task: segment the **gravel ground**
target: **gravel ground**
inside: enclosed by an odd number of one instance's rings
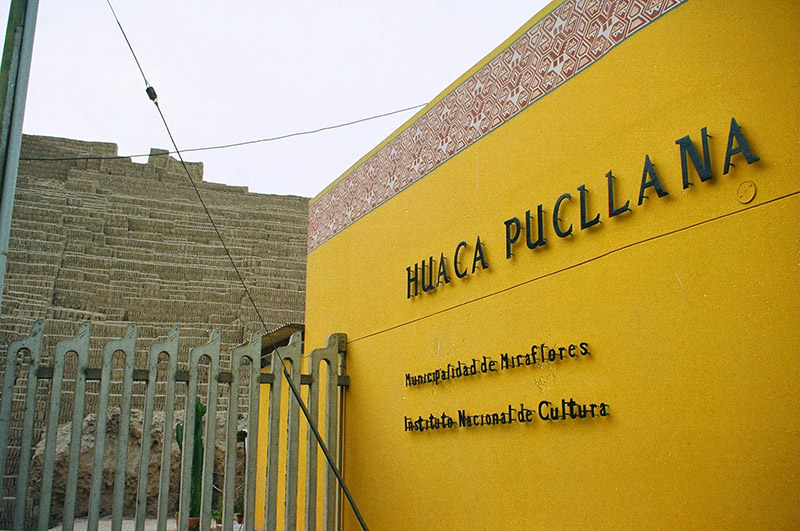
[[[84,518],[75,519],[74,526],[74,531],[86,531],[88,520]],[[111,518],[101,518],[99,521],[98,530],[105,531],[111,529]],[[135,520],[123,520],[122,525],[122,531],[135,531]],[[145,521],[145,531],[157,531],[157,520],[153,519]],[[176,531],[175,517],[167,519],[167,531]],[[243,529],[243,525],[234,523],[233,528],[234,531],[239,531]],[[51,529],[51,531],[62,531],[61,525]],[[217,529],[222,529],[221,524]]]
[[[86,531],[88,522],[87,518],[77,518],[74,523],[74,531]],[[101,518],[99,521],[98,530],[111,530],[111,518]],[[135,520],[123,520],[122,525],[122,531],[135,531]],[[157,531],[157,520],[153,519],[151,520],[147,520],[145,524],[145,531]],[[176,525],[174,517],[167,520],[167,531],[176,531]],[[61,531],[62,527],[58,526],[51,529],[51,531]]]
[[[76,518],[74,524],[74,531],[86,531],[88,522],[87,518]],[[100,518],[98,528],[101,531],[106,531],[111,529],[111,518]],[[135,520],[123,520],[122,525],[122,531],[135,531]],[[145,531],[157,531],[157,520],[154,519],[145,521]],[[167,531],[177,531],[174,517],[167,519]],[[244,525],[235,523],[233,524],[233,531],[241,531]],[[51,529],[50,531],[61,531],[62,527],[58,526]],[[221,523],[217,529],[222,529]]]

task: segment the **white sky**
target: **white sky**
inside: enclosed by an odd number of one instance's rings
[[[160,104],[180,149],[246,141],[333,125],[428,102],[548,4],[546,0],[334,1],[310,2],[171,0],[117,0],[112,2],[148,79],[158,93]],[[105,0],[40,0],[24,133],[118,143],[120,155],[148,153],[151,147],[172,148],[156,110],[145,94],[144,83]],[[228,149],[186,154],[185,160],[205,162],[205,180],[247,186],[254,192],[314,196],[414,114],[409,112],[315,135]],[[3,21],[7,20],[9,0],[0,0]]]

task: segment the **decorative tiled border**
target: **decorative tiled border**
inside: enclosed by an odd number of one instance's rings
[[[512,44],[436,104],[425,114],[334,186],[309,207],[308,246],[309,252],[425,175],[605,55],[611,48],[665,13],[688,0],[565,0]]]

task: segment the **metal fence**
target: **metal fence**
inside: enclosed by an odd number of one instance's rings
[[[165,341],[150,345],[146,368],[136,368],[136,324],[129,324],[123,337],[105,343],[101,367],[89,367],[90,322],[82,323],[74,337],[57,343],[51,367],[42,364],[43,321],[36,321],[29,336],[8,345],[0,404],[0,478],[5,477],[14,390],[23,369],[28,369],[18,466],[10,475],[15,481],[12,518],[0,519],[12,522],[12,530],[49,529],[55,469],[55,454],[65,369],[77,365],[68,378],[74,379],[74,398],[63,506],[62,529],[73,530],[79,484],[78,474],[87,381],[99,381],[99,400],[97,408],[87,529],[98,530],[104,484],[103,475],[110,388],[115,383],[122,387],[111,518],[111,529],[122,528],[133,387],[136,381],[144,384],[144,404],[135,506],[136,530],[143,530],[147,516],[148,478],[157,383],[165,386],[163,440],[158,478],[157,524],[160,531],[167,529],[167,520],[177,509],[170,505],[170,468],[177,398],[183,398],[184,416],[180,473],[180,493],[177,511],[180,530],[188,529],[196,402],[205,403],[202,491],[199,529],[209,529],[212,512],[213,489],[220,489],[223,530],[232,531],[236,488],[237,407],[244,388],[247,407],[247,450],[243,486],[244,529],[254,530],[257,474],[265,474],[265,505],[261,508],[265,529],[273,530],[282,518],[287,530],[297,527],[300,439],[300,406],[290,396],[287,407],[282,409],[282,362],[296,384],[307,386],[308,408],[315,423],[325,423],[324,438],[329,449],[337,455],[342,392],[348,381],[344,373],[345,335],[331,334],[325,347],[311,352],[308,357],[309,374],[302,374],[303,350],[302,333],[294,333],[288,344],[267,355],[267,368],[262,369],[262,336],[255,332],[248,343],[234,348],[230,354],[231,370],[220,370],[220,332],[213,331],[207,343],[190,349],[188,370],[179,370],[178,354],[179,328],[173,327]],[[309,430],[305,455],[305,514],[303,520],[307,529],[335,529],[338,521],[338,490],[333,472],[327,468],[321,489],[317,485],[317,443]],[[48,391],[38,381],[50,380],[40,487],[35,492],[31,485],[31,466],[37,395]],[[213,485],[217,406],[222,396],[226,397],[228,406],[225,436],[225,462],[222,486]],[[268,424],[265,440],[258,440],[261,393],[268,393]],[[111,359],[120,352],[125,356],[121,379],[115,382]],[[257,446],[266,445],[266,470],[256,470]],[[283,500],[279,500],[278,482],[281,469],[285,475]],[[177,383],[184,383],[185,393],[176,394]],[[77,357],[77,364],[65,362],[69,354]],[[320,412],[320,401],[325,403],[325,412]],[[324,519],[317,523],[318,511]]]

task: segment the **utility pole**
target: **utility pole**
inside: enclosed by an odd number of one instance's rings
[[[11,0],[9,16],[0,70],[0,179],[3,183],[0,187],[0,309],[2,305],[2,298],[7,267],[7,256],[22,136],[22,130],[31,62],[35,27],[38,8],[38,0]]]

